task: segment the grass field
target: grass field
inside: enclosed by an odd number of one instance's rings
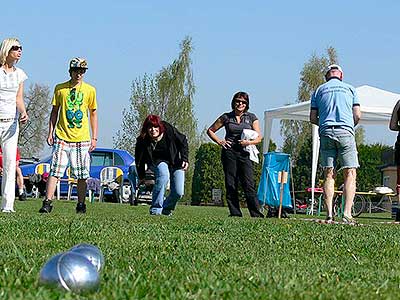
[[[82,242],[95,244],[102,250],[106,260],[105,268],[101,275],[101,287],[97,293],[87,296],[87,299],[344,299],[400,299],[400,225],[388,224],[377,224],[372,217],[386,217],[380,214],[358,219],[367,226],[331,225],[303,221],[300,216],[288,220],[266,219],[252,219],[247,215],[243,218],[228,218],[227,208],[179,206],[172,217],[148,216],[148,207],[103,203],[88,204],[87,215],[75,215],[75,202],[57,201],[51,215],[39,215],[37,211],[41,203],[38,199],[25,202],[16,202],[16,214],[0,214],[0,299],[86,299],[85,297],[43,287],[38,284],[38,278],[41,267],[51,256]]]

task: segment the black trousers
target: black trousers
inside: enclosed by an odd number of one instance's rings
[[[244,191],[248,209],[250,213],[251,217],[265,217],[260,211],[255,189],[253,164],[249,157],[249,153],[243,150],[223,149],[221,156],[225,176],[226,196],[229,209],[231,216],[242,216],[242,213],[240,209],[238,194],[238,183],[240,183]]]

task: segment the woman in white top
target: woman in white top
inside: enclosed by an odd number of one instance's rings
[[[22,47],[18,39],[14,38],[9,38],[2,41],[0,48],[0,141],[3,152],[3,162],[2,193],[1,212],[9,213],[14,211],[15,189],[16,159],[15,161],[17,147],[19,130],[18,117],[22,124],[27,123],[28,117],[23,99],[23,83],[27,78],[25,72],[14,65],[21,59],[22,51]]]

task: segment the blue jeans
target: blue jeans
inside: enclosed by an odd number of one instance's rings
[[[152,195],[152,203],[150,209],[150,214],[154,215],[158,215],[162,214],[169,215],[175,208],[177,201],[183,196],[184,192],[184,179],[185,173],[182,169],[174,170],[170,173],[169,168],[167,163],[161,162],[155,167],[151,167],[155,174],[155,184],[153,188]],[[169,181],[170,181],[170,192],[164,202],[164,197],[166,188]]]
[[[335,168],[338,159],[340,163],[341,169],[346,168],[357,168],[359,167],[356,143],[354,135],[347,131],[342,129],[327,129],[324,133],[320,138],[320,143],[321,161],[322,167]]]
[[[136,167],[135,165],[130,165],[128,171],[128,178],[130,183],[131,189],[131,195],[132,199],[134,199],[137,186],[138,181],[138,177]]]

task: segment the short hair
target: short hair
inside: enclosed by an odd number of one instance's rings
[[[235,101],[238,99],[242,99],[246,101],[247,102],[245,110],[247,112],[249,109],[249,96],[246,92],[240,91],[236,93],[235,93],[233,97],[231,103],[231,107],[233,111],[235,108]]]
[[[19,41],[17,38],[7,38],[3,40],[0,46],[0,66],[2,66],[5,64],[6,60],[7,57],[10,51],[13,46],[20,46],[20,42]]]
[[[148,131],[149,128],[154,127],[159,127],[160,129],[160,134],[165,132],[165,128],[164,124],[163,124],[160,116],[156,115],[148,115],[144,121],[141,130],[140,137],[144,138],[147,137]]]

